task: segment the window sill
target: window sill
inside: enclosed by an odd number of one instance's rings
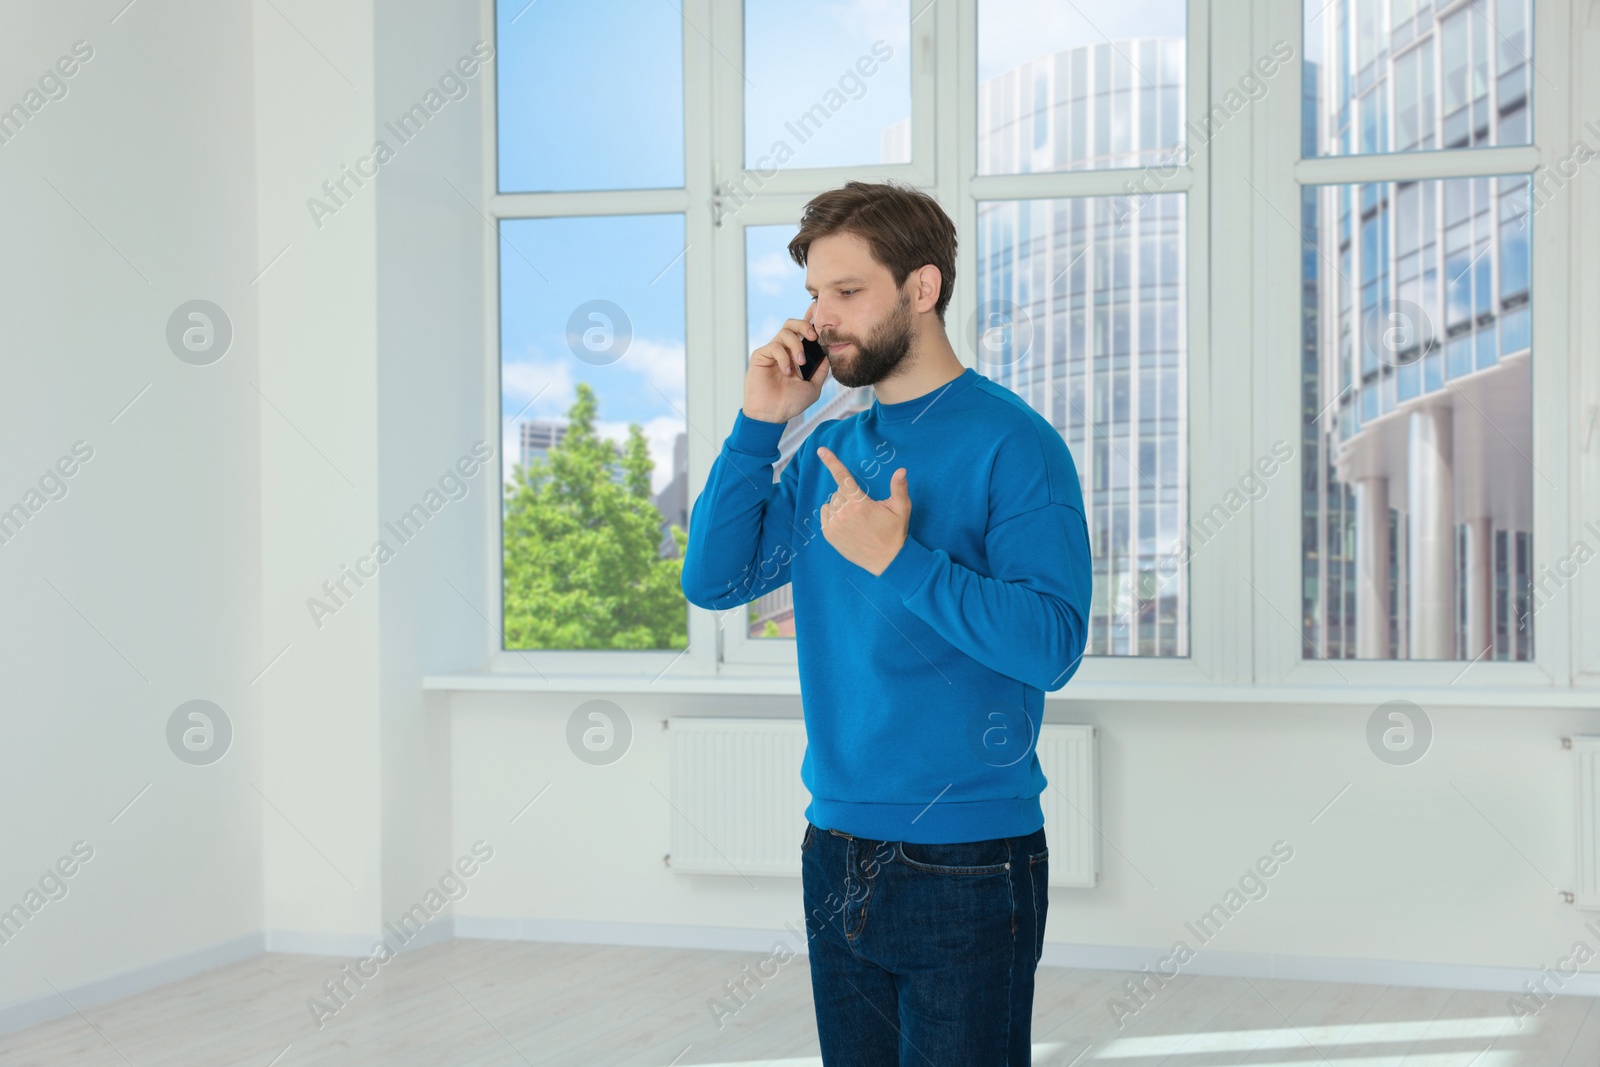
[[[1045,695],[1047,707],[1061,708],[1089,704],[1137,703],[1174,705],[1259,704],[1374,707],[1390,700],[1404,699],[1423,707],[1493,707],[1537,709],[1600,709],[1600,688],[1349,685],[1209,685],[1087,681],[1070,683],[1062,689]],[[423,676],[424,691],[464,692],[696,694],[714,696],[800,696],[798,676],[740,675],[659,677],[615,674],[562,675],[515,672],[465,672]]]

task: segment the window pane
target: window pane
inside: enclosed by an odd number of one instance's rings
[[[605,0],[599,3],[567,4],[496,0],[499,189],[503,192],[561,191],[677,187],[684,185],[683,64],[682,17],[677,6],[648,0]]]
[[[1151,166],[1183,159],[1184,136],[1186,3],[1182,0],[1148,0],[1144,2],[1038,3],[1033,0],[980,0],[978,7],[978,174],[1005,174]]]
[[[746,0],[744,18],[745,167],[770,174],[773,168],[842,166],[910,162],[910,17],[908,0],[881,3],[798,4],[764,0]]]
[[[1387,19],[1382,0],[1305,0],[1306,155],[1342,155],[1532,143],[1529,94],[1533,55],[1529,32],[1531,0],[1470,0],[1465,4],[1435,0],[1390,0]]]
[[[805,271],[789,256],[787,245],[799,231],[796,225],[770,225],[746,227],[747,313],[746,364],[751,352],[771,341],[787,318],[803,318],[811,299],[805,288]],[[875,395],[871,386],[849,388],[841,386],[830,374],[814,404],[791,420],[779,441],[780,458],[773,468],[775,482],[813,429],[824,419],[841,418],[870,407]],[[749,606],[749,636],[753,638],[795,636],[790,584],[763,595]]]
[[[1303,655],[1307,658],[1448,659],[1527,659],[1532,657],[1532,623],[1538,600],[1529,586],[1532,513],[1531,411],[1528,256],[1531,216],[1526,176],[1312,187],[1304,190],[1302,403],[1303,425]]]
[[[500,222],[501,380],[506,497],[502,515],[505,649],[682,649],[687,645],[687,606],[679,581],[687,528],[685,390],[684,218],[680,215],[506,219]]]
[[[1089,655],[1188,656],[1188,557],[1217,531],[1197,529],[1188,534],[1185,285],[1185,197],[1178,193],[1143,197],[1094,197],[981,202],[977,213],[977,310],[970,325],[979,373],[1013,390],[1060,432],[1077,461],[1092,546],[1094,582],[1088,648]]]

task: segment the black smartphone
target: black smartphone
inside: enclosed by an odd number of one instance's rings
[[[799,368],[802,377],[805,381],[810,381],[826,356],[826,350],[819,342],[808,338],[802,337],[803,350],[805,358]]]

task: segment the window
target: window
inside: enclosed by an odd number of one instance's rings
[[[744,167],[759,174],[778,169],[854,166],[910,162],[911,84],[909,6],[905,3],[814,5],[768,0],[749,0],[744,6]]]
[[[1532,61],[1529,0],[1305,0],[1306,59],[1314,65],[1319,130],[1310,154],[1328,156],[1531,143],[1529,84]]]
[[[683,23],[675,7],[632,2],[596,7],[586,5],[530,4],[525,0],[499,0],[496,7],[498,147],[497,169],[500,192],[528,192],[679,187],[684,183]]]
[[[502,611],[498,626],[504,650],[626,650],[687,648],[689,615],[678,577],[687,521],[684,214],[609,213],[548,198],[530,204],[525,216],[498,219],[498,287],[503,470],[506,490],[501,519]],[[684,182],[681,19],[644,7],[624,19],[587,17],[582,8],[502,3],[498,9],[500,132],[499,180],[502,190],[592,190]],[[601,45],[626,61],[601,68],[581,56]],[[616,209],[633,206],[623,193],[614,202]]]
[[[1184,142],[1186,11],[1183,2],[1103,6],[1092,15],[1066,3],[1045,23],[1034,17],[1036,5],[1010,0],[978,0],[976,137],[979,175],[1047,174],[1058,195],[1085,188],[1075,172],[1132,168],[1126,187],[1138,195],[979,199],[976,208],[976,307],[970,333],[977,371],[1015,391],[1064,435],[1079,470],[1093,555],[1094,581],[1087,656],[1187,656],[1189,652],[1188,571],[1182,533],[1188,521],[1187,319],[1185,306],[1188,218],[1185,192],[1163,190],[1189,155]]]
[[[1307,1],[1306,16],[1307,85],[1316,87],[1307,114],[1308,142],[1331,153],[1406,151],[1417,147],[1468,148],[1454,164],[1463,177],[1304,186],[1302,407],[1306,471],[1303,496],[1303,654],[1309,658],[1528,660],[1533,655],[1529,557],[1533,509],[1529,176],[1494,174],[1471,156],[1476,147],[1527,139],[1529,96],[1519,80],[1529,67],[1522,0],[1469,0],[1432,18],[1429,0],[1395,8],[1393,36],[1372,0]],[[1374,117],[1359,138],[1351,117],[1370,101]],[[1392,87],[1396,110],[1393,141],[1383,109]],[[1491,20],[1491,7],[1514,33],[1505,38]],[[1512,86],[1508,100],[1497,96],[1501,84]]]
[[[985,175],[1144,167],[1163,163],[1185,139],[1186,5],[1179,0],[1159,0],[1147,4],[1050,5],[1049,18],[1028,0],[978,0],[978,173]]]
[[[1534,54],[1535,28],[1583,18],[1555,0],[1307,0],[1303,5],[1037,0],[851,0],[819,10],[760,0],[679,8],[640,1],[554,7],[498,3],[498,143],[486,210],[500,235],[494,265],[508,494],[503,509],[496,669],[665,679],[747,678],[760,687],[793,680],[795,611],[787,588],[716,614],[685,605],[675,570],[689,511],[739,408],[748,356],[809,301],[787,248],[806,200],[849,179],[907,181],[934,194],[956,222],[961,244],[947,330],[962,361],[1026,401],[1070,445],[1082,484],[1095,571],[1088,656],[1073,686],[1113,695],[1148,684],[1201,700],[1208,685],[1565,685],[1569,619],[1548,608],[1580,583],[1558,567],[1583,530],[1561,493],[1581,475],[1585,425],[1543,415],[1580,396],[1573,290],[1583,282],[1570,205],[1585,156],[1534,140],[1571,68],[1566,49]],[[777,477],[816,424],[869,406],[874,392],[832,383],[782,434]],[[604,70],[571,57],[605,50]]]
[[[1154,192],[1147,181],[1138,196],[991,199],[972,196],[976,225],[961,238],[975,244],[976,309],[962,336],[979,372],[1015,391],[1064,434],[1082,478],[1096,572],[1088,656],[1187,656],[1189,629],[1185,542],[1187,445],[1186,212],[1183,192]],[[979,3],[976,155],[981,174],[1057,173],[1052,182],[1064,193],[1074,188],[1073,171],[1172,164],[1183,157],[1178,123],[1184,100],[1184,5],[1159,3],[1157,23],[1120,15],[1108,23],[1129,35],[1115,40],[1069,10],[1046,31],[1029,18],[1029,6],[1001,0]],[[785,318],[804,311],[803,274],[784,248],[795,227],[746,226],[748,349],[767,343]],[[811,410],[796,418],[783,436],[775,478],[816,424],[871,406],[872,389],[841,389],[831,380]],[[750,608],[750,639],[793,637],[793,603],[788,586],[768,593]],[[886,147],[897,142],[886,128],[880,165],[898,162]]]

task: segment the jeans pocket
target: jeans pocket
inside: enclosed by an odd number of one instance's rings
[[[933,873],[970,876],[996,874],[1010,869],[1011,853],[1007,838],[999,838],[984,841],[932,844],[901,841],[895,844],[895,857],[911,869]]]
[[[1049,901],[1048,896],[1048,848],[1043,851],[1029,856],[1029,872],[1035,922],[1034,934],[1035,944],[1035,965],[1041,960]]]
[[[811,846],[815,838],[816,827],[808,821],[806,830],[803,837],[801,848],[801,853],[804,854]]]

